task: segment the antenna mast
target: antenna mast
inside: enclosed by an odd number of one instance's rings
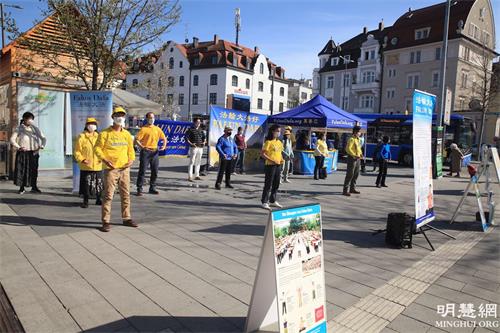
[[[240,10],[241,9],[237,8],[235,10],[235,20],[236,38],[236,45],[239,45],[239,33],[241,30],[241,23]]]

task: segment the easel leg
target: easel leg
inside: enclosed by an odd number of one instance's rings
[[[432,244],[426,234],[424,230],[424,228],[423,230],[421,226],[419,229],[420,231],[424,236],[426,240],[430,246],[432,251],[436,251],[435,250]]]
[[[455,240],[456,238],[453,236],[441,230],[436,228],[429,225],[426,225],[427,228],[434,230],[444,235],[446,235],[446,236]]]

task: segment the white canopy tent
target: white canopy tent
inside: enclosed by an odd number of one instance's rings
[[[112,91],[113,105],[119,105],[125,108],[129,116],[135,116],[144,117],[147,112],[153,112],[157,114],[161,114],[162,110],[162,105],[159,104],[132,93],[118,88],[113,88]]]

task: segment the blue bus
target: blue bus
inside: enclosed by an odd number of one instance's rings
[[[391,141],[391,148],[392,160],[396,161],[402,165],[412,166],[413,162],[412,151],[413,147],[412,142],[412,115],[365,114],[354,114],[367,121],[368,125],[366,140],[366,157],[371,158],[375,149],[378,140],[384,136],[389,136]],[[458,115],[451,115],[450,125],[445,127],[444,150],[444,160],[446,163],[446,152],[452,143],[456,143],[462,150],[465,154],[469,154],[472,148],[474,138],[476,130],[475,124],[471,119]],[[436,115],[433,118],[433,125],[436,125]],[[435,131],[433,131],[433,139],[435,136]]]

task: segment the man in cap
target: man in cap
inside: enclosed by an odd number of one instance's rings
[[[360,192],[356,190],[356,182],[359,175],[360,167],[360,160],[363,155],[361,147],[360,138],[361,127],[357,126],[353,126],[353,135],[348,139],[346,147],[347,159],[347,168],[346,175],[344,183],[343,191],[343,195],[348,196],[352,193],[359,194]]]
[[[224,133],[218,140],[216,147],[216,149],[219,154],[219,169],[215,187],[217,190],[221,190],[221,185],[222,179],[225,173],[225,182],[227,188],[233,188],[230,182],[230,178],[232,169],[232,163],[237,157],[238,152],[237,147],[234,141],[231,137],[232,133],[232,128],[226,126],[224,129]]]
[[[149,190],[149,194],[160,194],[156,189],[156,182],[159,165],[159,151],[163,151],[166,149],[167,141],[163,130],[154,124],[155,116],[153,112],[148,112],[146,115],[146,123],[136,135],[135,140],[136,145],[141,148],[140,157],[140,163],[137,181],[137,196],[142,196],[143,186],[146,170],[150,165],[151,171]],[[160,149],[158,149],[159,140],[162,140],[162,145]]]
[[[135,227],[139,226],[131,219],[130,204],[130,168],[135,158],[135,154],[132,137],[128,131],[124,128],[125,124],[126,110],[117,105],[112,112],[113,125],[102,131],[99,135],[94,149],[97,157],[101,159],[105,166],[104,175],[104,185],[102,209],[102,224],[101,231],[106,232],[110,231],[111,206],[116,186],[118,184],[121,201],[121,208],[123,225],[131,227]]]

